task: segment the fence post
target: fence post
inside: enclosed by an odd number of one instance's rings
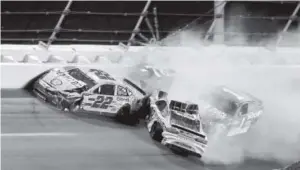
[[[300,1],[298,4],[291,15],[290,15],[289,19],[284,28],[280,34],[278,38],[276,43],[276,47],[279,45],[283,37],[283,33],[284,35],[287,31],[289,27],[293,21],[295,16],[296,16],[298,11],[299,11],[300,7]]]
[[[212,27],[214,27],[214,42],[217,43],[224,43],[224,31],[225,33],[224,24],[224,9],[226,4],[226,0],[215,0],[214,3],[214,24],[212,24]]]
[[[49,39],[48,38],[47,47],[48,49],[49,47],[56,38],[56,34],[60,31],[60,27],[66,15],[68,15],[69,9],[71,5],[73,0],[69,0],[65,8],[58,21],[54,29],[54,30],[51,35]]]
[[[142,22],[144,17],[145,17],[145,13],[146,13],[151,3],[151,0],[148,0],[138,20],[134,28],[134,30],[133,30],[131,35],[127,44],[127,46],[130,46],[132,41],[133,40],[135,36],[139,31],[138,31],[140,26]]]

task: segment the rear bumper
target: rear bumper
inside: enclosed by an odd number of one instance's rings
[[[192,138],[186,137],[168,132],[163,132],[163,134],[162,134],[164,138],[163,137],[162,143],[163,145],[176,147],[187,151],[191,154],[199,156],[202,156],[205,150],[206,146],[206,145],[196,141]]]

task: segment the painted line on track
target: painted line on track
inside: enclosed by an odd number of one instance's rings
[[[60,137],[64,137],[75,136],[78,134],[74,133],[67,133],[61,132],[58,132],[54,133],[1,133],[1,137],[51,137],[55,136]]]

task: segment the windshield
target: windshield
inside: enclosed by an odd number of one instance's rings
[[[188,118],[184,117],[173,111],[171,111],[171,123],[172,125],[176,125],[186,128],[191,129],[195,131],[199,131],[200,129],[200,120],[195,120]]]
[[[172,99],[169,105],[169,108],[172,110],[184,113],[194,114],[198,114],[198,111],[199,109],[197,104],[188,104],[181,102],[173,100]]]
[[[177,101],[171,100],[170,105],[169,103],[169,107],[172,111],[173,110],[180,112],[185,112],[187,105],[188,104]]]
[[[101,70],[95,69],[90,69],[89,72],[92,73],[93,73],[100,79],[115,80],[113,77],[106,72]]]
[[[80,80],[87,84],[87,88],[89,89],[95,85],[96,85],[95,81],[93,80],[89,77],[83,72],[80,69],[76,68],[68,71],[69,75],[78,80]]]
[[[238,108],[238,104],[234,101],[229,99],[224,96],[218,95],[212,95],[209,99],[209,103],[214,107],[223,112],[228,114],[229,115],[233,115],[231,116],[235,115],[236,112]]]

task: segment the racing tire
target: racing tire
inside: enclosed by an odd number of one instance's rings
[[[152,125],[152,126],[150,130],[150,135],[152,139],[156,141],[161,142],[163,138],[162,134],[163,130],[160,124],[156,122]]]
[[[124,124],[130,125],[133,126],[138,124],[139,122],[139,118],[137,113],[135,112],[131,112],[130,107],[129,105],[124,105],[126,106],[121,107],[118,112],[116,118],[118,121]]]
[[[74,113],[78,112],[78,111],[80,108],[80,101],[77,101],[69,105],[68,110],[69,108],[69,112]]]
[[[150,98],[148,97],[141,99],[141,103],[142,103],[141,107],[139,108],[137,112],[138,112],[140,118],[145,119],[148,115],[149,117],[151,109],[150,106]]]

